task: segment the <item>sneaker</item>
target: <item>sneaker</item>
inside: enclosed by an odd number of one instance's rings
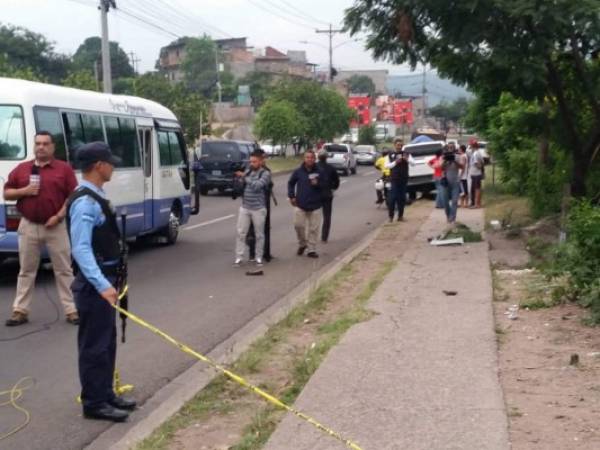
[[[263,267],[263,263],[262,259],[258,258],[260,259],[256,259],[256,266],[259,267]]]
[[[71,324],[74,325],[79,325],[80,321],[77,311],[72,313],[66,315],[66,322]]]
[[[27,314],[18,311],[14,311],[11,317],[5,323],[5,325],[9,327],[22,325],[28,322],[28,318]]]
[[[307,257],[315,259],[320,257],[319,256],[317,252],[313,251],[312,251],[307,254]]]
[[[297,255],[299,256],[303,255],[307,248],[306,246],[300,246],[297,251]]]
[[[241,258],[237,258],[234,263],[233,266],[234,267],[239,268],[237,267],[241,267],[242,263],[242,259]]]
[[[399,222],[403,222],[405,221],[403,217],[398,217],[397,220]]]

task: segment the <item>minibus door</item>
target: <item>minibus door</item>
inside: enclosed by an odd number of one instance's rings
[[[153,127],[141,126],[138,125],[138,131],[140,139],[140,144],[142,151],[142,163],[144,175],[144,230],[147,231],[152,229],[154,225],[153,200],[153,177],[152,179],[153,165]]]

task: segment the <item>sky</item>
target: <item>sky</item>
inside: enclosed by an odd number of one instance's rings
[[[309,61],[324,66],[328,64],[328,38],[326,34],[316,34],[315,28],[328,28],[329,23],[340,29],[345,9],[353,4],[353,0],[116,0],[117,8],[109,13],[109,39],[118,42],[127,53],[133,52],[139,60],[139,71],[153,70],[161,48],[182,35],[195,36],[205,33],[216,39],[230,37],[247,37],[249,47],[262,48],[269,45],[283,51],[292,50],[306,50]],[[73,54],[86,37],[100,35],[100,13],[97,8],[98,0],[0,0],[2,7],[1,22],[21,26],[42,34],[55,43],[56,52]],[[341,69],[388,69],[391,74],[410,74],[410,67],[393,65],[383,62],[375,62],[360,42],[346,34],[335,34],[334,39],[334,67]],[[139,19],[153,24],[142,23]]]

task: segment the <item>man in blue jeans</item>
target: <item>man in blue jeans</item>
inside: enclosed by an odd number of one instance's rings
[[[403,151],[403,140],[398,138],[394,142],[395,152],[390,153],[384,167],[391,170],[391,188],[389,193],[388,208],[390,222],[393,222],[396,208],[398,211],[398,221],[403,221],[404,210],[406,203],[407,186],[409,175],[409,166],[415,166],[414,160],[410,154]]]
[[[456,153],[456,148],[454,144],[449,144],[442,157],[443,159],[442,167],[443,175],[441,183],[442,183],[443,198],[445,211],[448,223],[453,224],[456,220],[459,197],[460,194],[461,172],[464,168],[464,164],[462,160]]]

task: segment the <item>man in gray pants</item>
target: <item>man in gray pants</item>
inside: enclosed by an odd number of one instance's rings
[[[246,238],[251,224],[253,224],[256,238],[256,265],[260,268],[263,264],[264,242],[265,238],[264,234],[265,222],[267,213],[266,196],[265,194],[271,183],[271,176],[269,171],[263,168],[263,154],[259,152],[253,152],[250,157],[250,168],[245,172],[236,172],[235,176],[238,177],[244,186],[242,198],[242,205],[239,211],[237,227],[236,256],[234,266],[238,267],[242,264],[244,255],[246,248]]]

